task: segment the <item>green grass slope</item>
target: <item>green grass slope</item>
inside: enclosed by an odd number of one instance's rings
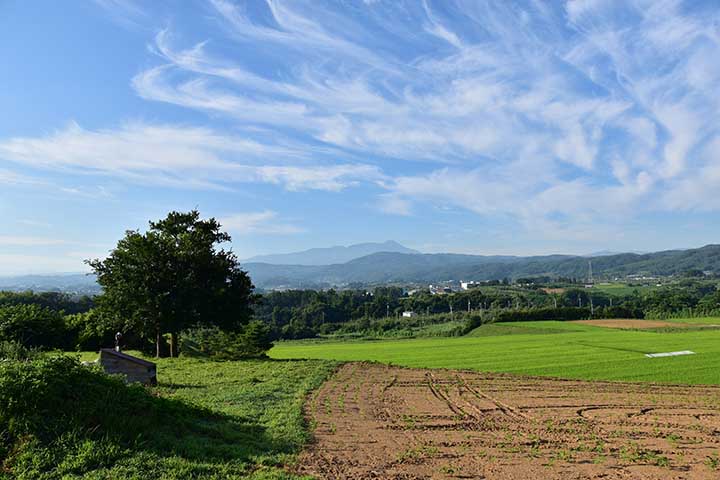
[[[431,338],[352,343],[295,344],[291,342],[277,344],[269,353],[273,358],[312,358],[348,361],[355,360],[376,361],[411,367],[470,369],[481,371],[500,372],[582,379],[703,384],[720,384],[720,330],[703,330],[660,332],[609,329],[564,322],[544,321],[540,322],[520,322],[509,325],[486,325],[464,337],[454,338]],[[697,355],[661,358],[646,358],[645,353],[693,350]]]
[[[140,387],[128,388],[120,381],[71,362],[65,357],[56,357],[29,364],[0,363],[0,479],[39,480],[62,479],[224,479],[294,479],[285,469],[309,438],[302,411],[305,396],[324,381],[335,368],[335,363],[324,361],[269,361],[213,362],[190,359],[165,359],[158,362],[159,387],[147,390]]]

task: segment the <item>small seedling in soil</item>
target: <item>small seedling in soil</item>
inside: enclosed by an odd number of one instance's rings
[[[422,447],[421,451],[425,454],[429,456],[431,456],[435,455],[439,453],[439,449],[436,447],[427,445],[423,447]]]
[[[540,457],[540,450],[538,446],[534,446],[532,447],[531,447],[528,453],[530,457],[535,458],[536,458]]]
[[[597,438],[594,449],[592,450],[598,453],[603,453],[605,450],[605,444],[603,440]]]
[[[460,468],[454,467],[449,465],[445,465],[440,468],[440,473],[447,475],[453,475],[457,473],[459,473]]]
[[[714,470],[719,470],[720,468],[720,456],[716,455],[708,456],[705,463],[708,467],[709,469]]]
[[[560,450],[556,455],[556,458],[559,460],[568,462],[572,461],[572,455],[570,451],[568,450],[562,449],[564,450]]]
[[[655,460],[656,465],[660,466],[661,467],[669,467],[670,465],[670,461],[668,457],[660,455],[658,455]]]
[[[676,446],[680,438],[678,435],[671,433],[669,434],[668,434],[666,438],[671,444],[671,445]]]
[[[404,462],[404,461],[417,459],[424,456],[429,457],[436,455],[439,451],[435,446],[425,446],[409,449],[401,453],[398,457],[398,462]]]
[[[414,428],[416,424],[416,419],[408,415],[403,415],[403,421],[405,424],[406,428],[410,429]]]

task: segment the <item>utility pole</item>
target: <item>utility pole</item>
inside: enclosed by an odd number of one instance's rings
[[[389,318],[389,303],[387,303],[386,306],[386,318]]]
[[[468,301],[468,313],[472,312],[471,311],[471,303],[469,299]]]
[[[553,296],[554,308],[558,309],[557,308],[557,298],[554,294]]]

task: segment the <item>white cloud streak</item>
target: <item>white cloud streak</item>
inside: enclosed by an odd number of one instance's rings
[[[285,223],[278,219],[277,212],[270,210],[265,210],[258,212],[249,212],[237,213],[223,217],[218,220],[225,229],[234,235],[264,234],[269,235],[289,235],[303,233],[305,229],[290,223]]]
[[[0,235],[0,246],[15,246],[32,247],[43,246],[62,245],[68,242],[64,241],[65,240],[44,237],[26,236],[14,236]]]
[[[291,190],[312,189],[338,191],[359,181],[379,178],[380,172],[376,167],[360,164],[333,164],[327,165],[311,162],[301,150],[280,145],[270,145],[220,134],[206,128],[134,123],[112,130],[87,130],[74,123],[65,129],[44,137],[36,138],[21,137],[0,141],[0,158],[32,168],[57,170],[86,175],[91,174],[120,177],[136,183],[186,188],[231,188],[234,183],[255,182],[276,184]],[[279,163],[274,165],[267,164],[268,159],[274,159]],[[67,189],[67,193],[87,193]],[[99,190],[92,195],[108,193]]]

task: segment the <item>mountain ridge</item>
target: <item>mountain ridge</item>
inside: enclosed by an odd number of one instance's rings
[[[680,250],[669,250],[645,254],[629,253],[591,257],[561,254],[538,256],[489,256],[458,254],[410,254],[381,252],[358,258],[342,264],[306,266],[294,265],[272,265],[252,262],[243,264],[257,286],[264,288],[292,288],[320,286],[340,286],[352,283],[376,283],[407,282],[428,283],[449,280],[489,280],[535,276],[587,278],[589,268],[588,262],[592,261],[594,276],[659,275],[663,276],[677,274],[690,270],[700,270],[720,273],[720,245],[707,245],[696,249]]]
[[[353,284],[414,283],[432,283],[450,280],[492,280],[537,276],[587,278],[590,260],[595,277],[625,277],[629,275],[675,275],[691,270],[709,271],[720,275],[720,245],[712,244],[698,248],[682,250],[668,250],[644,254],[628,253],[590,257],[560,254],[535,256],[481,255],[442,253],[429,254],[421,253],[379,252],[353,259],[347,262],[324,265],[288,265],[257,262],[241,262],[241,268],[248,271],[254,284],[261,289],[286,288],[326,288]],[[99,293],[94,276],[85,274],[25,275],[0,277],[0,289],[14,289],[43,291],[56,290],[80,293]]]
[[[369,242],[354,244],[346,246],[317,247],[297,252],[278,254],[259,255],[244,260],[244,263],[261,263],[277,265],[300,265],[311,266],[328,265],[348,262],[358,258],[376,253],[385,252],[420,254],[421,252],[408,248],[393,240],[382,242]]]

